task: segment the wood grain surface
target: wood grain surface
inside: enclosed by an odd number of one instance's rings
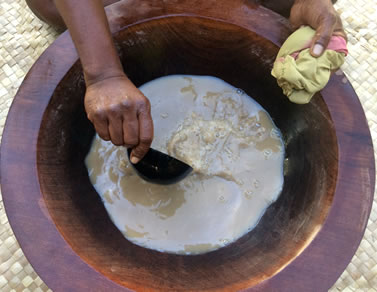
[[[278,47],[290,32],[286,20],[266,9],[240,1],[223,1],[167,1],[138,1],[138,5],[132,5],[133,1],[122,2],[109,7],[108,14],[125,71],[136,84],[140,85],[157,77],[172,74],[196,74],[217,76],[244,90],[268,110],[283,134],[286,145],[285,182],[281,197],[270,207],[256,228],[233,244],[214,252],[197,256],[179,256],[144,249],[127,241],[110,221],[98,196],[89,181],[83,160],[88,150],[94,131],[84,112],[83,104],[84,84],[76,53],[68,34],[64,34],[41,56],[25,79],[14,101],[6,124],[1,151],[1,182],[5,206],[14,232],[30,262],[49,287],[56,291],[120,291],[130,289],[141,291],[214,290],[231,291],[245,289],[252,291],[327,291],[336,280],[351,259],[363,235],[372,202],[375,176],[373,152],[369,131],[359,101],[352,88],[343,75],[334,75],[328,86],[307,105],[301,106],[290,103],[282,94],[270,72]]]

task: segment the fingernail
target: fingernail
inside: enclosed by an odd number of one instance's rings
[[[140,161],[140,159],[134,156],[132,156],[131,159],[131,163],[136,164]]]
[[[322,54],[324,47],[320,44],[315,44],[313,49],[313,53],[318,56]]]

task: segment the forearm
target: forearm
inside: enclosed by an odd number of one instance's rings
[[[113,42],[103,4],[101,0],[55,0],[55,4],[65,23],[70,33],[79,55],[83,67],[86,84],[89,85],[101,80],[111,77],[123,75],[123,70]]]

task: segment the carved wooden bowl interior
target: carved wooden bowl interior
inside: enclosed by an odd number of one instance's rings
[[[92,284],[99,289],[120,289],[175,291],[182,290],[221,290],[232,291],[249,288],[261,291],[280,287],[284,291],[290,287],[296,291],[323,291],[331,286],[350,259],[366,225],[346,225],[344,233],[338,219],[327,215],[336,202],[346,204],[347,198],[334,200],[335,189],[342,188],[346,194],[347,185],[340,186],[339,177],[343,164],[339,164],[341,143],[337,134],[342,128],[335,125],[323,95],[337,96],[335,89],[339,78],[322,95],[318,93],[308,105],[297,105],[288,101],[270,73],[278,48],[274,43],[252,31],[223,21],[191,16],[174,16],[145,21],[120,30],[115,37],[125,72],[137,86],[159,77],[174,74],[191,74],[216,76],[245,91],[267,110],[282,133],[285,142],[284,187],[280,198],[269,207],[257,227],[232,244],[218,250],[201,255],[189,256],[162,253],[137,246],[127,241],[111,222],[98,195],[90,183],[84,161],[94,135],[94,129],[86,117],[83,105],[85,86],[80,65],[77,61],[60,81],[43,113],[42,123],[36,126],[36,180],[43,198],[38,203],[46,218],[36,219],[35,223],[44,226],[42,221],[50,219],[50,226],[43,229],[47,235],[53,224],[65,241],[57,239],[42,240],[51,256],[51,273],[43,261],[47,261],[46,252],[42,251],[44,258],[34,256],[35,247],[29,246],[22,238],[25,234],[18,223],[14,223],[15,232],[32,263],[53,288],[68,287],[82,289]],[[356,231],[356,245],[339,244],[344,254],[336,252],[334,247]],[[10,196],[6,196],[7,211],[18,209]],[[368,133],[363,114],[361,127],[367,137],[364,144],[369,147]],[[4,163],[16,165],[6,152],[1,173],[6,173]],[[338,209],[342,214],[355,213],[347,207]],[[10,215],[10,221],[21,222],[20,216]],[[338,91],[347,95],[353,88],[346,87]],[[331,219],[334,225],[322,228]],[[365,208],[369,215],[370,201]],[[337,240],[337,230],[343,232]],[[54,242],[59,249],[50,247]],[[51,237],[39,233],[39,237]],[[323,281],[317,278],[323,273]],[[313,285],[307,290],[305,285]],[[9,147],[6,142],[3,148]]]
[[[90,183],[84,161],[94,135],[93,127],[86,117],[83,105],[83,97],[85,89],[80,67],[75,65],[58,86],[45,113],[39,135],[37,160],[42,192],[51,216],[60,232],[73,248],[84,260],[109,277],[131,287],[142,284],[146,287],[160,288],[164,290],[169,288],[198,290],[224,287],[247,280],[249,284],[256,283],[273,274],[291,260],[302,248],[322,223],[332,202],[337,174],[337,161],[338,151],[335,133],[327,108],[319,95],[309,105],[299,106],[289,102],[282,94],[270,72],[277,50],[271,43],[251,32],[233,25],[196,18],[168,18],[136,25],[119,33],[116,37],[125,71],[137,86],[161,76],[173,74],[192,74],[216,76],[243,90],[255,99],[268,111],[283,135],[286,149],[285,177],[284,188],[278,201],[269,208],[256,228],[236,242],[220,250],[197,256],[181,256],[160,253],[139,247],[127,241],[111,222],[98,195]],[[142,277],[135,278],[135,267],[143,270]]]

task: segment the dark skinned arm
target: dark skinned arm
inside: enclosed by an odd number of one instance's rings
[[[79,55],[83,68],[86,85],[85,106],[88,118],[93,124],[100,137],[105,140],[111,140],[113,144],[133,149],[131,155],[131,162],[136,163],[147,153],[153,138],[153,124],[151,116],[149,100],[137,89],[124,73],[113,42],[102,1],[98,0],[55,0],[56,6],[70,33]]]

